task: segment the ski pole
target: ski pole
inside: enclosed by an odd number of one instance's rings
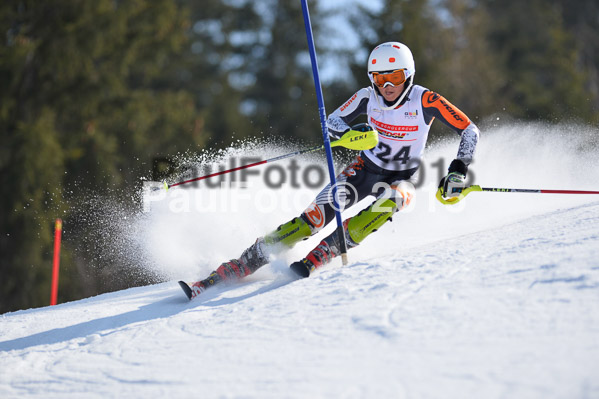
[[[376,130],[364,131],[350,130],[339,139],[331,143],[331,147],[342,147],[354,150],[365,150],[375,147],[378,143],[378,133]],[[167,190],[170,188],[213,177],[253,167],[260,165],[285,159],[303,154],[317,151],[326,147],[321,145],[268,159],[230,169],[213,173],[183,181],[170,184],[163,182],[163,186],[153,187],[150,190],[155,191],[163,188]]]
[[[443,204],[454,204],[462,200],[467,195],[472,192],[492,192],[515,193],[527,193],[550,194],[599,194],[599,191],[569,190],[527,189],[505,188],[485,187],[481,187],[478,185],[472,185],[461,190],[459,196],[457,197],[444,198],[442,194],[442,188],[439,188],[436,194],[436,198]]]

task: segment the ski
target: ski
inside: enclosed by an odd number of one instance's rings
[[[183,281],[178,281],[179,285],[182,289],[190,301],[196,297],[206,290],[207,286],[206,288],[204,281],[200,281],[196,282],[190,284]]]
[[[189,285],[185,282],[183,281],[179,281],[178,283],[190,301],[193,297],[193,294],[191,289]]]
[[[258,289],[257,292],[265,292],[297,280],[300,277],[309,277],[309,271],[303,263],[302,265],[303,269],[301,274],[295,270],[287,275],[276,279]],[[193,283],[187,283],[184,281],[178,281],[179,285],[189,300],[193,300],[202,294],[207,289],[217,284],[206,286],[206,280]],[[222,285],[228,285],[227,283]]]
[[[310,275],[311,270],[309,266],[305,263],[301,261],[298,261],[291,264],[290,267],[291,270],[300,277],[305,278],[309,277]]]

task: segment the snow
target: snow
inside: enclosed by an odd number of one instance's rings
[[[202,277],[220,261],[236,255],[256,237],[297,214],[317,190],[283,188],[275,191],[282,202],[301,196],[304,202],[272,215],[259,209],[252,199],[266,188],[258,182],[251,188],[229,188],[230,194],[247,198],[236,209],[172,211],[174,195],[154,204],[151,213],[130,217],[123,233],[137,232],[135,239],[120,241],[142,252],[149,268],[165,278],[165,283],[121,291],[50,307],[0,314],[0,398],[206,397],[211,398],[371,398],[599,398],[599,200],[595,197],[493,193],[472,193],[455,208],[434,203],[432,181],[420,187],[416,203],[349,254],[350,264],[343,267],[338,260],[307,279],[295,280],[285,265],[316,245],[311,238],[242,282],[208,290],[194,301],[188,301],[175,281],[181,276],[190,279]],[[540,132],[539,126],[529,125],[493,130],[481,139],[474,169],[477,185],[522,188],[598,189],[597,156],[580,140],[559,134],[563,128]],[[431,147],[429,163],[456,151],[457,141]],[[188,191],[189,195],[207,195],[202,188]],[[425,170],[434,181],[434,167]]]

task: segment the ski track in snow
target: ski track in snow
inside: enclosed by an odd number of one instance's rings
[[[473,193],[460,204],[447,208],[435,202],[436,170],[429,164],[456,151],[457,141],[430,149],[424,170],[429,179],[419,190],[412,205],[349,253],[350,265],[343,267],[338,259],[308,279],[297,280],[288,272],[287,263],[305,255],[332,227],[291,250],[240,283],[211,289],[189,303],[175,281],[202,277],[218,263],[238,254],[257,237],[296,215],[319,191],[282,189],[275,192],[261,185],[244,189],[170,191],[165,201],[153,203],[152,213],[137,218],[122,214],[102,215],[119,245],[117,253],[134,254],[151,270],[171,281],[117,292],[51,307],[19,311],[0,315],[0,398],[110,398],[114,397],[311,398],[599,398],[599,201],[591,197],[492,193]],[[599,165],[595,153],[579,150],[590,144],[568,136],[568,129],[526,125],[483,133],[472,172],[480,185],[532,188],[598,189]],[[181,194],[223,200],[242,199],[227,209],[172,211],[181,203]],[[279,200],[277,212],[257,210],[255,199]],[[345,215],[359,212],[360,203]]]
[[[381,397],[590,398],[599,396],[599,263],[599,203],[595,202],[526,219],[512,224],[436,242],[432,251],[430,245],[412,248],[393,256],[383,256],[341,267],[338,262],[304,280],[296,280],[285,271],[268,266],[244,282],[206,292],[202,298],[188,302],[175,282],[126,290],[52,307],[11,313],[0,316],[0,397],[147,397],[191,395],[206,397]]]

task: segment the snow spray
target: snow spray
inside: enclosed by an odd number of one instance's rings
[[[224,180],[219,188],[209,187],[203,183],[185,190],[169,190],[162,201],[153,203],[151,212],[143,213],[139,207],[133,211],[130,197],[121,195],[121,202],[95,200],[94,213],[86,215],[87,221],[97,227],[102,244],[96,262],[108,262],[116,256],[125,260],[136,273],[146,273],[161,281],[179,279],[198,279],[208,274],[224,261],[236,257],[259,237],[301,213],[313,200],[322,188],[282,179],[275,189],[265,182],[264,175],[248,175],[246,180]],[[501,193],[470,196],[456,205],[448,206],[440,204],[435,197],[439,179],[458,151],[459,137],[450,137],[435,141],[432,136],[421,166],[416,195],[410,206],[393,217],[393,222],[387,224],[352,251],[351,262],[359,262],[379,255],[396,254],[416,246],[426,246],[433,251],[435,243],[450,238],[505,225],[537,215],[596,201],[588,196],[570,196],[525,194],[510,196]],[[481,137],[468,175],[468,184],[503,187],[552,188],[595,190],[599,187],[599,130],[593,127],[569,124],[513,123],[500,125],[481,126]],[[232,158],[249,157],[273,157],[301,148],[305,145],[250,139],[221,150],[215,155],[212,149],[193,155],[181,155],[176,162],[184,166],[178,178],[184,178],[185,166],[200,169],[222,164],[229,164]],[[263,273],[281,273],[289,263],[301,258],[336,227],[329,225],[318,234],[300,243],[257,272],[257,279]],[[281,170],[305,170],[316,165],[326,168],[321,154],[299,157],[292,166],[281,163]],[[370,204],[374,197],[368,197],[343,213],[344,218],[354,215]],[[356,153],[336,155],[336,168],[342,168]],[[138,195],[133,200],[141,202]]]

